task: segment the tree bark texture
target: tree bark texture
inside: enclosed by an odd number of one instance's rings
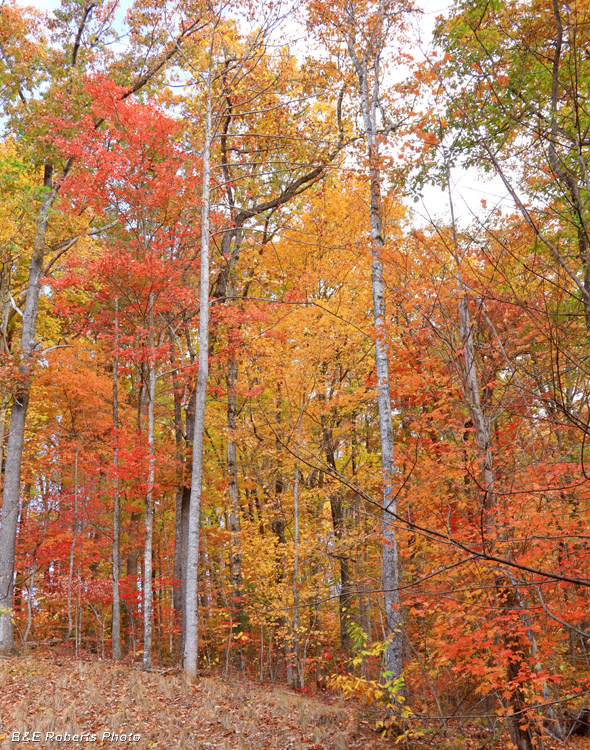
[[[154,409],[156,390],[156,367],[154,359],[153,299],[150,295],[149,332],[148,341],[149,347],[148,378],[148,480],[145,505],[145,535],[143,593],[144,636],[142,664],[144,669],[150,669],[152,665],[153,617],[153,584],[152,580],[153,564],[152,560],[153,548],[153,526],[155,467],[155,457],[154,450],[155,432]]]
[[[21,362],[19,370],[22,379],[18,389],[14,395],[11,409],[9,433],[5,461],[5,474],[0,531],[0,653],[12,653],[15,649],[12,611],[13,601],[16,536],[20,502],[21,469],[27,411],[29,402],[34,352],[36,344],[35,339],[38,305],[41,287],[45,242],[50,214],[61,182],[69,167],[64,168],[62,176],[56,185],[52,186],[52,168],[46,165],[44,183],[45,191],[39,213],[29,273],[22,324],[21,343]]]
[[[374,49],[372,56],[358,54],[354,34],[348,40],[348,50],[358,81],[358,91],[369,165],[370,197],[370,227],[372,262],[371,279],[374,324],[376,332],[375,359],[377,382],[382,471],[383,475],[382,506],[382,530],[383,580],[386,634],[390,641],[384,655],[384,670],[390,678],[400,676],[403,670],[403,624],[399,593],[401,572],[398,544],[394,527],[392,522],[397,511],[397,502],[394,490],[395,473],[394,456],[394,446],[388,354],[386,331],[386,313],[382,255],[384,243],[381,209],[381,179],[378,134],[378,114],[380,103],[380,53],[383,47]],[[354,9],[350,5],[349,23],[354,28]],[[385,25],[385,19],[381,19],[381,24]]]
[[[189,679],[194,679],[197,673],[198,659],[198,575],[201,501],[203,485],[203,447],[209,362],[209,279],[210,273],[209,244],[210,182],[211,116],[211,72],[209,70],[205,117],[205,135],[203,148],[201,234],[199,336],[198,372],[195,399],[195,426],[193,446],[193,458],[187,546],[185,617],[186,622],[183,664],[184,672]]]

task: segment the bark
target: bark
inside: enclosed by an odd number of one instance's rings
[[[126,573],[128,578],[133,579],[136,596],[135,601],[129,601],[124,603],[124,633],[127,647],[132,647],[135,656],[137,641],[137,625],[136,620],[137,600],[138,562],[139,556],[138,541],[140,534],[141,512],[137,511],[132,511],[128,536],[133,546],[128,552],[126,562]]]
[[[294,666],[296,682],[295,686],[303,688],[304,686],[305,665],[299,657],[299,637],[300,615],[299,590],[299,462],[297,461],[295,470],[294,493],[294,547],[293,570],[293,636],[292,651],[295,662]]]
[[[74,503],[73,534],[70,552],[68,582],[67,612],[68,616],[68,629],[67,640],[71,638],[73,626],[72,619],[72,590],[73,574],[75,551],[77,541],[78,527],[78,455],[79,449],[77,445],[76,447],[74,473]]]
[[[456,277],[459,295],[459,327],[465,363],[464,390],[474,430],[477,452],[480,460],[482,517],[483,529],[482,542],[490,553],[500,538],[501,531],[494,517],[497,502],[494,490],[495,476],[493,459],[491,423],[482,406],[481,387],[477,369],[472,321],[469,308],[468,290],[462,279],[460,267],[462,259],[456,232],[452,197],[450,193],[450,180],[447,172],[452,224],[453,246],[457,268]],[[504,645],[512,655],[507,664],[507,680],[513,687],[510,704],[518,715],[509,719],[510,734],[518,750],[542,750],[543,746],[541,736],[535,744],[532,726],[524,713],[527,701],[519,676],[520,668],[527,660],[528,648],[521,638],[512,633],[509,625],[511,616],[519,607],[517,589],[513,586],[509,575],[498,573],[495,577],[497,592],[498,607],[505,610],[506,631],[503,636]]]
[[[183,666],[186,676],[190,679],[194,679],[197,673],[198,651],[198,576],[201,503],[203,479],[203,447],[209,362],[209,240],[210,184],[211,112],[211,71],[209,71],[207,85],[205,120],[205,135],[203,149],[201,235],[199,337],[199,348],[198,373],[195,397],[195,428],[193,446],[193,459],[188,531],[185,605],[186,620]]]
[[[194,391],[190,393],[188,398],[189,406],[186,410],[184,427],[183,429],[182,401],[174,348],[175,337],[171,328],[171,354],[172,376],[174,392],[174,417],[176,449],[178,464],[178,485],[176,495],[175,524],[174,571],[173,605],[176,623],[181,626],[180,655],[184,652],[186,618],[185,614],[186,588],[186,573],[188,526],[191,488],[186,479],[192,474],[192,459],[191,454],[194,435]],[[190,348],[191,362],[193,361],[193,352]]]
[[[173,606],[176,624],[182,623],[182,604],[183,600],[181,585],[183,577],[182,532],[182,506],[185,487],[185,438],[183,434],[182,403],[175,352],[176,337],[170,325],[170,341],[171,347],[170,354],[172,383],[173,387],[174,421],[175,440],[177,467],[177,486],[175,508],[175,541],[173,571],[174,583],[172,594],[173,598]]]
[[[397,512],[397,501],[394,491],[395,470],[393,457],[394,449],[388,357],[386,338],[385,295],[383,276],[383,267],[380,256],[384,244],[381,227],[380,204],[380,179],[375,166],[371,179],[371,234],[373,241],[372,284],[373,312],[376,335],[375,351],[383,480],[382,545],[385,616],[387,637],[393,638],[385,652],[385,671],[397,678],[402,673],[404,664],[403,655],[403,623],[399,596],[401,574],[398,544],[392,518]],[[369,158],[374,159],[378,156],[373,152]]]
[[[380,49],[374,50],[371,61],[366,55],[358,56],[353,32],[348,41],[348,50],[358,81],[358,90],[370,171],[370,225],[372,260],[371,279],[374,323],[376,331],[375,358],[377,381],[382,470],[383,474],[382,507],[382,530],[383,580],[386,634],[390,641],[384,653],[384,671],[395,677],[401,675],[404,666],[403,651],[403,624],[399,595],[401,571],[398,544],[392,520],[397,511],[397,501],[394,491],[395,472],[394,459],[394,447],[386,325],[385,292],[381,257],[384,245],[381,211],[381,179],[379,146],[377,136],[380,99],[379,83],[380,77]],[[379,20],[385,35],[385,18]],[[354,16],[348,19],[354,29]]]
[[[152,558],[153,550],[153,493],[155,477],[155,461],[154,444],[155,434],[154,412],[156,381],[156,366],[154,361],[153,296],[150,295],[149,331],[148,394],[148,481],[145,505],[145,537],[143,591],[144,638],[142,663],[144,669],[150,669],[152,665],[153,615],[153,591],[152,570],[153,562]]]
[[[229,513],[230,545],[230,574],[232,593],[232,601],[233,617],[240,631],[243,626],[243,611],[241,601],[242,587],[240,525],[240,499],[238,479],[237,450],[235,435],[237,424],[237,406],[236,393],[237,365],[236,356],[232,353],[228,361],[227,384],[227,425],[228,429],[227,442],[228,492],[230,502]]]
[[[115,301],[115,328],[113,370],[113,404],[112,408],[114,440],[113,455],[113,493],[114,497],[113,520],[112,569],[112,594],[113,598],[112,609],[112,659],[118,661],[122,659],[121,635],[120,584],[120,502],[118,467],[118,440],[119,418],[118,383],[118,297]]]
[[[186,579],[188,544],[188,534],[191,490],[190,486],[182,486],[180,494],[177,494],[177,512],[178,516],[177,531],[175,554],[175,562],[177,573],[175,571],[175,577],[180,580],[180,585],[175,588],[177,599],[181,598],[177,611],[180,615],[181,631],[181,636],[180,653],[184,653],[184,647],[186,636]],[[176,550],[178,550],[178,554],[176,557]]]
[[[5,461],[5,475],[0,532],[0,653],[8,654],[15,651],[12,613],[14,585],[15,552],[20,493],[21,468],[26,416],[29,402],[33,356],[36,345],[35,338],[37,314],[43,268],[45,241],[50,214],[62,180],[70,169],[67,163],[55,187],[52,186],[52,171],[50,165],[46,166],[44,184],[45,192],[39,213],[26,293],[21,336],[21,363],[18,370],[22,379],[19,388],[14,395],[11,409],[9,433]]]
[[[2,387],[0,390],[0,489],[2,489],[4,472],[4,453],[5,431],[5,422],[7,402],[7,396],[6,389]]]
[[[350,611],[353,593],[351,585],[350,564],[348,555],[343,548],[343,542],[346,531],[342,493],[338,491],[329,497],[333,528],[337,551],[335,555],[338,559],[340,575],[339,610],[340,634],[341,647],[345,653],[350,652],[351,642],[348,625],[351,620]],[[323,439],[326,462],[336,473],[337,470],[334,449],[332,430],[324,423],[326,419],[322,418],[323,430]]]

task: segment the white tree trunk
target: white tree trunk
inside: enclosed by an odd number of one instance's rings
[[[149,348],[148,371],[148,481],[145,505],[145,534],[143,592],[144,636],[142,665],[144,669],[152,669],[153,613],[152,565],[153,533],[153,490],[155,478],[155,455],[154,448],[155,432],[154,413],[156,382],[156,371],[154,346],[153,295],[150,295],[149,306],[149,325],[148,344]]]
[[[199,341],[198,373],[195,400],[195,423],[193,447],[193,460],[188,533],[185,605],[186,621],[183,666],[185,675],[190,679],[194,679],[197,673],[198,659],[198,576],[201,502],[203,477],[203,445],[209,362],[209,225],[210,203],[210,155],[212,130],[211,121],[211,71],[209,71],[205,115],[205,135],[203,147],[201,233]]]
[[[374,323],[376,331],[375,360],[376,364],[383,486],[382,494],[383,582],[386,626],[386,634],[390,641],[384,655],[384,671],[389,673],[388,677],[398,677],[403,672],[403,624],[399,594],[401,573],[398,544],[393,523],[397,508],[397,502],[394,490],[395,471],[394,460],[394,447],[386,324],[385,294],[383,276],[382,252],[384,244],[381,210],[381,179],[379,146],[377,137],[378,123],[380,65],[379,50],[375,51],[372,59],[358,55],[353,34],[348,41],[348,50],[358,81],[358,90],[370,171],[370,225],[372,260],[371,279]],[[354,15],[348,18],[354,28]]]

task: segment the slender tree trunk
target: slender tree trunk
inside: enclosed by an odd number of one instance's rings
[[[139,551],[138,540],[140,536],[141,512],[137,511],[132,511],[130,519],[128,537],[133,547],[128,551],[126,562],[126,576],[133,581],[134,598],[124,602],[124,635],[128,650],[131,648],[135,657],[137,645],[137,617],[138,587],[138,567]]]
[[[171,354],[172,376],[174,391],[174,418],[177,459],[179,463],[178,484],[176,495],[176,501],[174,563],[174,574],[175,584],[173,590],[173,603],[176,625],[181,624],[181,635],[179,647],[179,654],[184,654],[186,618],[185,613],[186,593],[186,575],[188,524],[191,488],[187,483],[187,478],[192,472],[192,458],[190,454],[192,450],[194,435],[194,394],[189,395],[189,406],[186,410],[185,432],[183,437],[182,400],[180,392],[174,347],[175,337],[171,329]]]
[[[229,511],[230,545],[230,575],[231,581],[233,618],[240,632],[243,626],[243,615],[241,601],[242,587],[240,523],[240,511],[237,458],[237,450],[235,434],[237,423],[236,417],[237,411],[236,392],[237,370],[236,356],[232,353],[228,361],[227,384],[227,424],[228,428],[227,441],[228,490],[230,504]]]
[[[27,594],[27,624],[23,638],[23,648],[27,652],[27,642],[33,626],[33,602],[35,582],[37,567],[37,558],[38,552],[44,541],[46,534],[50,513],[46,509],[42,534],[33,554],[33,561],[30,579]]]
[[[4,472],[4,448],[5,436],[6,418],[7,396],[6,390],[3,386],[0,390],[0,465],[0,489],[2,488]]]
[[[293,563],[293,639],[292,648],[296,681],[295,685],[302,688],[304,687],[304,667],[299,657],[299,638],[300,616],[299,585],[299,462],[298,458],[299,452],[299,445],[297,448],[297,460],[295,469],[294,492],[293,490],[294,502],[294,540]]]
[[[462,257],[457,236],[452,197],[450,190],[450,175],[447,169],[447,179],[451,212],[453,249],[457,266],[456,277],[459,295],[459,327],[465,363],[464,385],[466,398],[473,425],[481,472],[483,528],[487,541],[487,546],[490,551],[500,539],[501,533],[494,515],[497,503],[495,492],[495,478],[492,445],[492,432],[490,422],[485,413],[482,403],[480,383],[477,368],[472,322],[469,309],[468,291],[461,276],[461,265]],[[518,593],[508,575],[500,571],[495,575],[496,595],[499,608],[505,610],[505,631],[503,637],[504,644],[511,657],[507,662],[507,677],[513,688],[511,704],[518,715],[509,719],[509,728],[513,740],[519,750],[535,750],[532,726],[523,712],[526,707],[526,697],[522,685],[519,681],[519,674],[522,664],[526,661],[528,648],[521,637],[510,631],[510,620],[519,608]],[[543,748],[542,738],[538,737],[536,746],[539,750]]]
[[[76,448],[74,472],[74,507],[73,530],[73,535],[70,553],[68,581],[67,613],[68,615],[68,629],[67,640],[71,638],[73,626],[72,617],[72,590],[75,549],[77,541],[78,525],[78,458],[79,448],[77,444]]]
[[[351,644],[347,625],[351,621],[350,610],[352,596],[349,555],[342,547],[345,534],[345,526],[341,492],[338,491],[330,495],[330,505],[334,534],[337,546],[335,555],[338,559],[340,575],[339,610],[340,632],[340,639],[341,647],[345,653],[349,653]],[[324,448],[327,464],[336,472],[337,470],[332,429],[324,422],[326,418],[322,417],[322,427]]]
[[[376,332],[376,344],[375,349],[383,482],[382,536],[383,574],[386,632],[392,639],[384,654],[385,670],[395,677],[401,675],[404,666],[403,653],[403,624],[399,593],[401,572],[398,545],[393,520],[397,510],[397,502],[394,491],[395,468],[393,459],[394,449],[388,355],[386,336],[385,296],[381,255],[384,244],[382,233],[380,210],[380,183],[378,169],[374,166],[371,175],[371,234],[373,242],[372,283],[373,313]],[[370,150],[370,159],[373,163],[379,157],[374,146]]]
[[[118,444],[119,414],[118,387],[118,339],[119,335],[118,318],[118,298],[115,298],[115,327],[113,365],[113,430],[114,436],[113,459],[113,491],[114,497],[113,520],[112,569],[112,658],[118,661],[122,659],[121,635],[120,583],[120,506]]]
[[[347,41],[348,50],[358,81],[358,91],[369,165],[370,189],[370,225],[372,262],[371,279],[374,323],[376,331],[375,357],[376,367],[382,468],[383,476],[382,505],[382,530],[383,580],[386,634],[390,641],[384,653],[384,671],[395,677],[401,675],[404,666],[403,651],[403,624],[399,593],[401,573],[398,544],[393,522],[397,509],[397,501],[394,490],[395,471],[394,460],[394,447],[386,324],[385,295],[382,256],[384,241],[381,211],[381,178],[378,136],[378,114],[380,106],[380,49],[374,50],[372,58],[359,55],[355,42],[356,25],[354,15],[354,6],[350,4],[348,22],[351,26],[351,35]],[[385,33],[386,19],[382,18],[380,22]]]
[[[12,614],[14,583],[15,553],[20,494],[21,469],[26,417],[29,402],[34,352],[36,345],[35,337],[38,306],[43,268],[45,241],[49,218],[61,181],[69,169],[69,161],[56,186],[52,186],[52,167],[46,164],[44,183],[46,189],[39,213],[27,288],[22,324],[21,343],[21,362],[19,370],[23,380],[13,398],[5,463],[5,474],[0,531],[0,653],[14,653],[14,634]]]
[[[350,652],[351,642],[348,626],[352,619],[350,611],[353,595],[351,582],[349,554],[342,547],[345,535],[345,525],[341,494],[337,493],[330,496],[330,504],[334,534],[338,550],[336,554],[338,560],[340,576],[339,608],[340,636],[341,648],[346,653]]]
[[[182,403],[175,351],[176,337],[170,324],[170,352],[171,372],[173,391],[175,439],[177,467],[177,484],[175,508],[175,538],[173,572],[174,582],[172,594],[175,625],[182,624],[182,606],[183,598],[182,593],[183,565],[182,542],[182,509],[185,486],[185,441],[183,437]]]
[[[148,481],[145,505],[145,536],[143,590],[144,637],[142,662],[144,669],[150,669],[152,665],[153,617],[153,591],[152,570],[153,562],[152,558],[153,544],[153,493],[155,477],[155,463],[154,442],[155,434],[154,413],[156,382],[156,376],[154,346],[153,295],[150,295],[149,330],[148,343],[149,347],[148,376]]]
[[[199,341],[198,375],[195,397],[195,426],[193,446],[193,460],[188,532],[186,582],[185,617],[186,622],[183,666],[186,676],[190,679],[196,678],[198,661],[198,576],[201,501],[203,480],[203,447],[209,361],[209,221],[210,201],[210,153],[212,132],[211,113],[211,69],[208,74],[205,119],[205,135],[203,148],[201,234]]]

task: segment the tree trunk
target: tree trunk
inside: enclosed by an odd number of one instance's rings
[[[335,555],[338,559],[340,576],[339,609],[340,633],[341,648],[346,653],[350,653],[351,641],[347,626],[351,619],[350,612],[352,597],[350,570],[350,564],[348,554],[342,547],[345,534],[345,526],[341,492],[332,493],[329,498],[334,534],[336,541],[336,551]],[[325,423],[326,418],[322,417],[322,427],[323,439],[326,462],[336,474],[337,471],[332,431]]]
[[[186,618],[184,609],[186,600],[186,571],[188,528],[191,489],[187,482],[187,477],[192,473],[192,458],[190,454],[192,450],[194,435],[194,393],[190,394],[188,399],[189,405],[186,410],[185,428],[183,432],[182,403],[176,361],[174,350],[175,335],[171,327],[171,353],[172,379],[174,391],[174,416],[176,451],[178,463],[178,483],[176,495],[175,522],[174,572],[173,603],[176,626],[180,625],[181,633],[179,648],[179,653],[183,654],[184,650]],[[191,349],[191,361],[193,361],[193,354]]]
[[[78,458],[79,448],[77,444],[75,455],[74,478],[74,503],[73,534],[70,552],[68,580],[67,612],[68,616],[68,627],[67,640],[71,638],[73,626],[72,619],[72,590],[75,549],[77,541],[78,527]]]
[[[52,169],[50,165],[45,166],[44,186],[46,190],[39,213],[23,313],[21,340],[21,362],[19,369],[22,380],[13,398],[5,463],[5,474],[0,531],[0,653],[8,654],[15,652],[12,612],[14,584],[15,553],[20,494],[21,469],[26,417],[29,401],[35,343],[36,324],[43,266],[45,241],[50,213],[62,180],[69,169],[69,161],[56,185],[52,186]]]
[[[132,511],[130,521],[128,536],[133,546],[128,552],[126,562],[126,574],[129,579],[133,579],[135,596],[134,600],[124,602],[124,614],[125,614],[123,631],[128,650],[131,648],[134,656],[137,648],[137,619],[136,615],[137,611],[138,589],[138,568],[139,548],[137,540],[140,534],[141,512],[137,511]]]
[[[149,347],[148,378],[148,479],[145,506],[145,537],[143,591],[144,636],[142,664],[144,669],[150,669],[152,665],[153,612],[152,550],[153,546],[153,492],[155,477],[155,463],[154,442],[155,434],[154,413],[156,382],[156,366],[154,360],[153,302],[153,296],[150,294],[149,331],[148,343]]]
[[[3,386],[0,390],[0,465],[0,491],[3,485],[4,469],[4,453],[5,431],[5,422],[7,402],[7,395],[6,390]]]
[[[183,436],[182,403],[175,352],[175,345],[176,337],[170,324],[170,348],[171,375],[173,387],[174,419],[176,453],[177,467],[177,484],[175,508],[175,541],[173,571],[174,583],[172,593],[175,624],[182,626],[183,619],[182,612],[183,601],[182,584],[184,573],[182,540],[183,536],[182,514],[183,500],[185,493],[185,464],[186,460],[185,449],[186,442]]]
[[[227,423],[228,429],[227,440],[228,493],[230,502],[229,513],[230,545],[230,573],[232,593],[232,616],[240,632],[243,627],[243,614],[241,602],[242,584],[241,561],[240,518],[240,510],[237,459],[237,449],[235,435],[237,424],[236,416],[237,412],[236,393],[237,367],[236,356],[232,353],[228,361],[227,384]]]
[[[193,460],[188,530],[186,581],[185,616],[186,621],[183,666],[186,676],[190,679],[194,679],[197,673],[198,653],[198,574],[201,502],[203,479],[203,447],[209,361],[209,229],[210,193],[211,104],[211,83],[212,73],[209,69],[207,85],[205,121],[205,135],[203,147],[201,234],[199,337],[199,350],[198,373],[195,397],[195,427],[193,445]]]
[[[118,661],[122,659],[121,632],[120,585],[120,510],[118,444],[119,414],[118,387],[118,298],[115,298],[115,329],[113,363],[113,428],[114,436],[113,459],[113,493],[114,497],[113,520],[112,569],[112,593],[113,598],[112,609],[112,659]]]
[[[460,270],[461,258],[456,232],[452,200],[450,194],[450,181],[448,178],[454,249],[457,266],[456,280],[460,296],[459,307],[459,326],[465,364],[464,385],[466,399],[473,424],[477,449],[480,461],[482,492],[482,514],[488,550],[492,550],[501,535],[496,521],[492,515],[496,508],[495,484],[491,426],[482,406],[481,390],[477,368],[472,324],[466,287],[462,279]],[[513,740],[519,750],[534,750],[535,746],[531,724],[524,712],[526,700],[522,685],[518,681],[520,668],[527,659],[528,648],[521,638],[510,631],[510,619],[519,607],[517,590],[511,584],[510,576],[499,572],[495,577],[497,592],[498,607],[505,611],[505,632],[503,636],[504,646],[513,655],[507,662],[507,680],[513,687],[510,704],[518,715],[509,718],[509,728]],[[542,750],[542,739],[538,737],[537,749]]]
[[[395,469],[393,459],[394,446],[388,359],[386,336],[385,295],[383,279],[383,266],[379,256],[384,244],[381,227],[379,174],[375,166],[371,179],[371,234],[373,241],[372,284],[373,312],[376,335],[375,351],[383,480],[382,534],[383,538],[383,580],[386,627],[387,637],[393,637],[385,652],[385,671],[395,678],[401,675],[404,666],[402,633],[403,625],[400,603],[400,569],[399,550],[395,530],[392,522],[397,510],[397,502],[394,491]],[[370,152],[370,159],[374,161],[377,157],[374,147]]]
[[[300,607],[299,594],[299,461],[297,461],[295,469],[294,492],[293,490],[294,502],[294,542],[293,565],[293,638],[292,649],[294,661],[295,679],[295,686],[304,688],[304,665],[300,659],[299,650]],[[299,452],[299,445],[297,448],[297,459]]]
[[[403,653],[403,624],[399,594],[401,572],[397,539],[394,527],[392,523],[397,512],[397,502],[394,490],[395,469],[394,464],[394,448],[386,325],[382,254],[384,243],[381,210],[381,187],[380,156],[377,136],[380,101],[380,49],[375,50],[372,57],[359,56],[355,42],[354,7],[350,6],[351,35],[347,41],[348,50],[358,81],[358,90],[369,164],[370,190],[370,226],[372,261],[371,279],[374,323],[376,331],[375,360],[376,364],[382,469],[383,473],[382,508],[382,530],[383,580],[386,632],[389,642],[384,654],[385,679],[401,675],[404,666]],[[385,17],[379,20],[385,34]]]

